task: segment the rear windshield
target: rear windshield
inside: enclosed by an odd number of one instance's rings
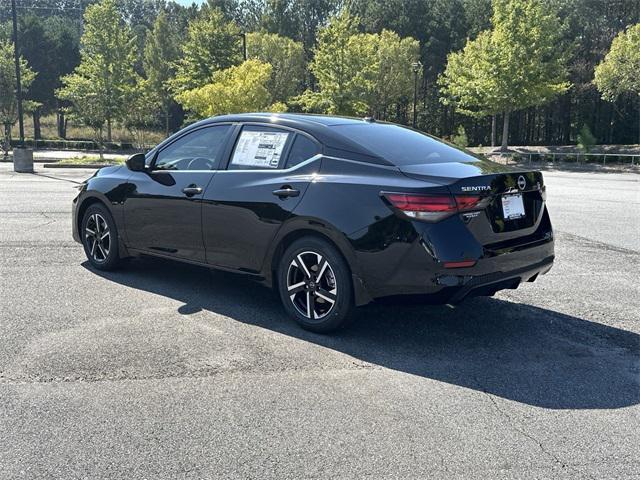
[[[462,162],[466,163],[480,161],[475,157],[462,150],[422,133],[396,125],[386,124],[366,123],[360,124],[346,124],[332,126],[338,132],[359,144],[371,152],[398,166],[421,164],[429,164],[453,162]]]

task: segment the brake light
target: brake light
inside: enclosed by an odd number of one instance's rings
[[[400,210],[406,215],[410,217],[422,220],[434,222],[440,220],[458,212],[473,209],[479,204],[481,197],[468,195],[432,195],[416,194],[394,193],[383,193],[383,196],[396,208]]]

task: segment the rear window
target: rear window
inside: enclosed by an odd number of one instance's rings
[[[421,164],[429,164],[453,162],[475,162],[479,160],[465,151],[449,145],[424,134],[400,126],[388,124],[363,123],[361,124],[347,124],[332,126],[338,132],[359,144],[375,154],[398,166]]]

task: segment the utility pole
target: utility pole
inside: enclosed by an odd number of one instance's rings
[[[14,42],[14,52],[16,75],[16,89],[17,105],[19,126],[20,146],[24,146],[24,124],[23,120],[22,97],[21,81],[20,62],[18,43],[17,15],[16,10],[16,4],[15,0],[12,1],[13,38]]]

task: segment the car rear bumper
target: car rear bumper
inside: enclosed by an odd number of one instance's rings
[[[459,303],[467,297],[480,296],[490,296],[502,289],[514,289],[524,282],[532,282],[536,280],[538,275],[545,274],[553,267],[554,256],[552,255],[536,263],[528,265],[509,271],[500,271],[479,275],[442,275],[436,278],[437,282],[446,287],[451,287],[450,294],[445,303],[454,305]]]
[[[373,299],[392,296],[409,295],[422,297],[425,302],[436,304],[455,304],[470,296],[491,295],[499,290],[517,288],[522,282],[535,281],[539,275],[549,272],[555,259],[553,234],[549,230],[548,234],[534,242],[499,251],[485,248],[473,266],[461,268],[446,268],[444,261],[440,260],[425,246],[425,242],[419,238],[408,244],[404,244],[404,248],[397,244],[395,252],[388,250],[383,253],[360,255],[360,259],[369,260],[365,265],[373,268],[365,268],[362,282],[369,297]],[[356,302],[360,305],[367,301]]]

